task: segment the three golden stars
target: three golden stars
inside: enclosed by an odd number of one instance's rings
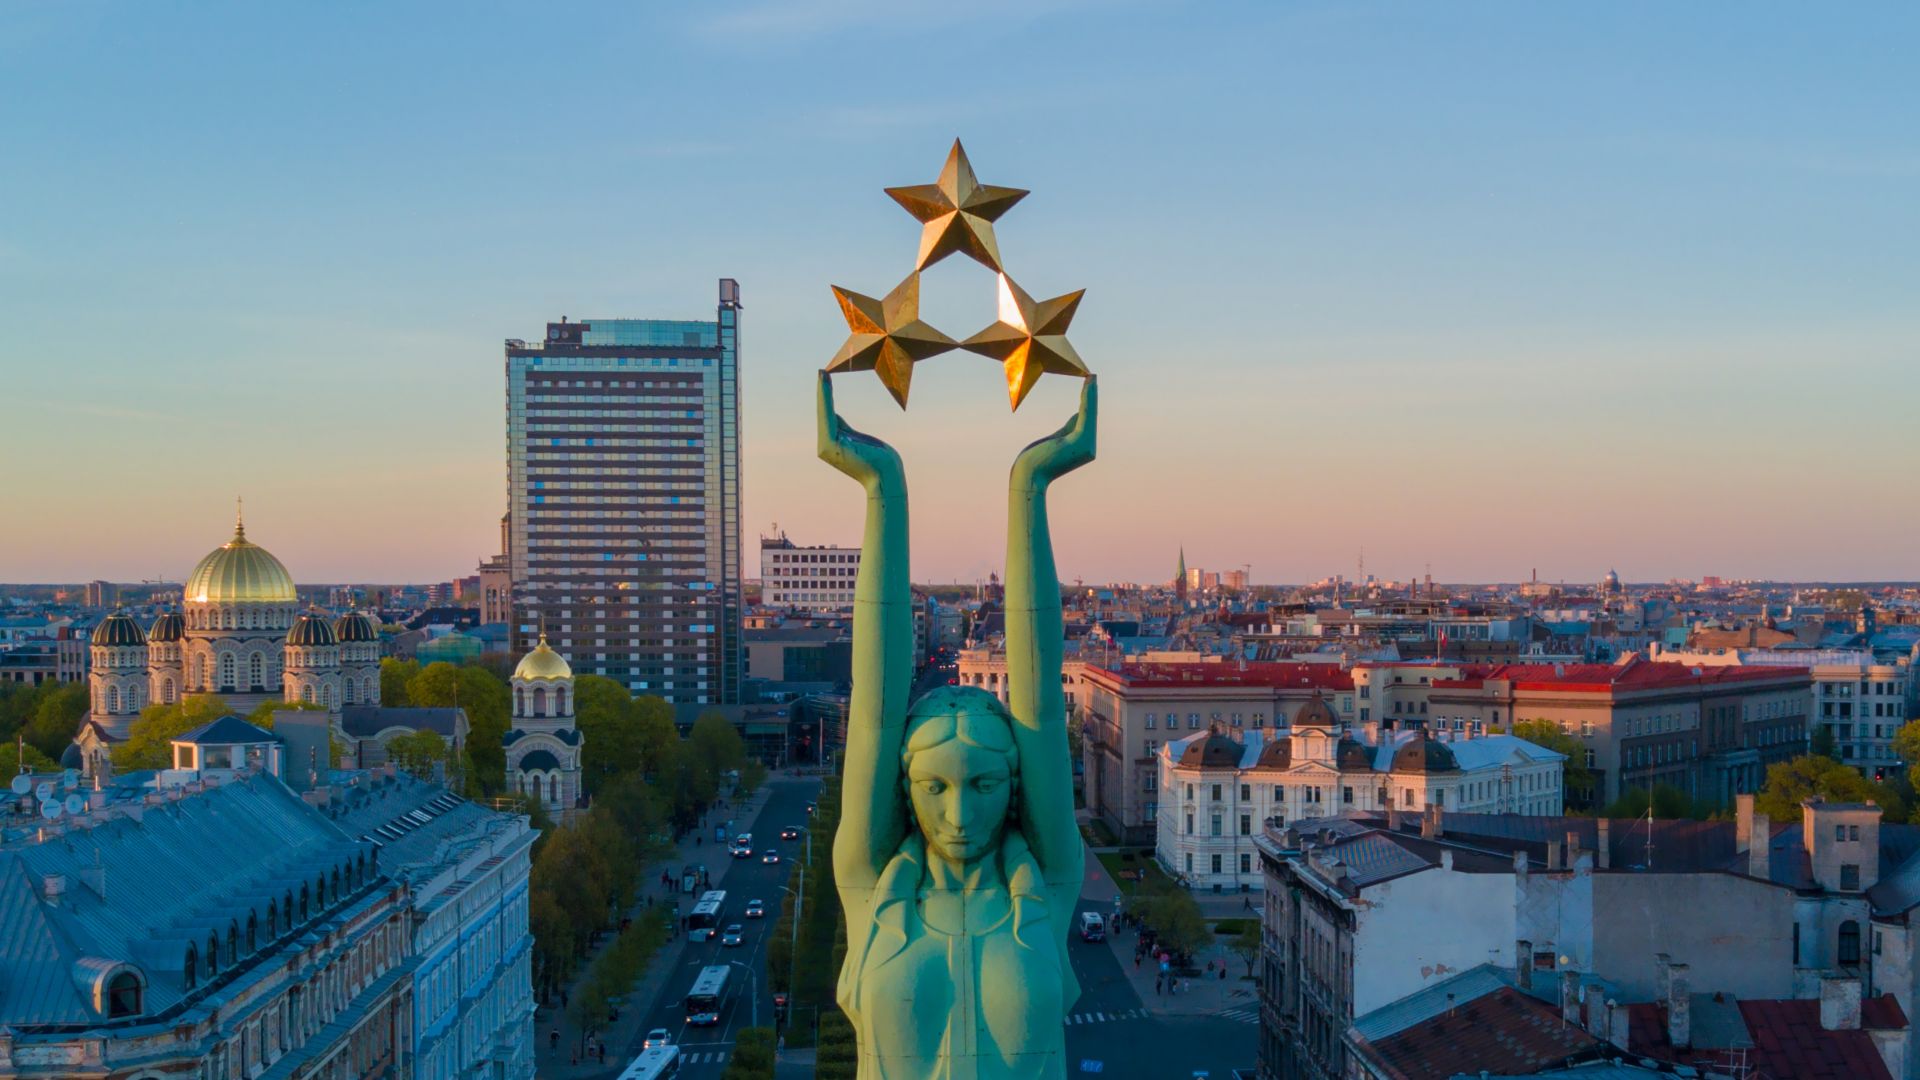
[[[1005,371],[1011,405],[1016,410],[1044,372],[1086,377],[1089,371],[1065,336],[1084,289],[1037,303],[1004,272],[992,224],[1027,194],[1026,190],[979,184],[960,142],[956,140],[937,184],[885,189],[889,195],[924,225],[915,270],[881,301],[834,285],[833,289],[852,333],[826,368],[828,372],[873,370],[904,409],[914,363],[957,347],[1001,361]],[[958,251],[997,273],[1000,315],[996,322],[960,343],[919,319],[919,274],[925,268]]]

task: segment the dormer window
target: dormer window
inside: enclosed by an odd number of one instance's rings
[[[185,955],[183,966],[183,981],[186,989],[191,990],[197,985],[198,971],[198,957],[196,949],[192,945],[188,945]]]
[[[137,1016],[143,1011],[143,990],[140,978],[135,972],[123,970],[112,978],[108,985],[106,997],[107,1015],[109,1019]]]

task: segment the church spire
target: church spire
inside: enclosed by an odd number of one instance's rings
[[[236,496],[236,526],[235,539],[244,540],[244,501],[242,496]]]

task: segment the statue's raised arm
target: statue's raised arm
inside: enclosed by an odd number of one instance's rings
[[[870,890],[909,828],[901,798],[901,741],[914,671],[912,601],[908,563],[908,506],[904,470],[898,453],[886,443],[848,427],[835,412],[830,376],[821,372],[818,385],[818,456],[863,485],[868,503],[856,585],[853,627],[854,651],[844,764],[841,814],[833,852],[837,882],[841,889]]]
[[[1090,375],[1083,384],[1079,413],[1056,433],[1030,445],[1019,455],[1011,471],[1006,559],[1006,644],[1009,703],[1022,766],[1020,809],[1027,839],[1056,900],[1070,913],[1080,889],[1084,852],[1074,817],[1062,671],[1063,623],[1060,589],[1048,523],[1047,492],[1051,482],[1094,459],[1096,447],[1097,384]],[[1058,929],[1064,934],[1066,919],[1062,916]]]

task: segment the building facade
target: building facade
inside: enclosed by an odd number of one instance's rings
[[[350,837],[268,772],[223,770],[216,775],[176,775],[171,786],[76,793],[84,810],[0,835],[0,921],[9,931],[0,961],[0,1077],[100,1077],[109,1080],[275,1080],[409,1076],[412,1036],[411,938],[405,891],[380,869],[375,845]]]
[[[732,279],[721,279],[719,307],[714,321],[610,319],[549,323],[543,342],[506,342],[509,529],[514,648],[529,649],[541,629],[586,672],[611,677],[632,691],[655,693],[675,703],[730,703],[738,700],[742,618],[738,361],[739,289]]]
[[[1125,843],[1146,846],[1155,843],[1160,816],[1158,751],[1165,742],[1198,733],[1216,724],[1225,732],[1262,731],[1287,724],[1292,714],[1323,694],[1336,713],[1352,707],[1352,676],[1335,664],[1279,663],[1177,663],[1125,665],[1107,669],[1088,662],[1080,676],[1080,709],[1086,807]],[[990,661],[974,673],[992,677]],[[989,680],[985,688],[998,694],[1003,689]]]
[[[773,537],[761,536],[760,543],[761,600],[765,606],[820,611],[852,610],[860,552],[859,547],[797,546],[783,532]]]
[[[534,1073],[529,892],[530,853],[536,834],[523,816],[489,810],[434,785],[386,770],[359,774],[331,787],[325,810],[343,829],[378,845],[383,870],[406,888],[412,916],[412,1076],[418,1080],[530,1080]]]
[[[1396,811],[1422,813],[1432,807],[1460,812],[1552,816],[1562,814],[1562,755],[1510,735],[1435,738],[1422,729],[1378,732],[1372,742],[1358,740],[1324,708],[1310,705],[1297,711],[1289,728],[1228,735],[1218,729],[1163,744],[1159,751],[1160,791],[1156,857],[1165,870],[1188,888],[1224,892],[1259,890],[1262,872],[1254,838],[1289,822],[1355,812]]]

